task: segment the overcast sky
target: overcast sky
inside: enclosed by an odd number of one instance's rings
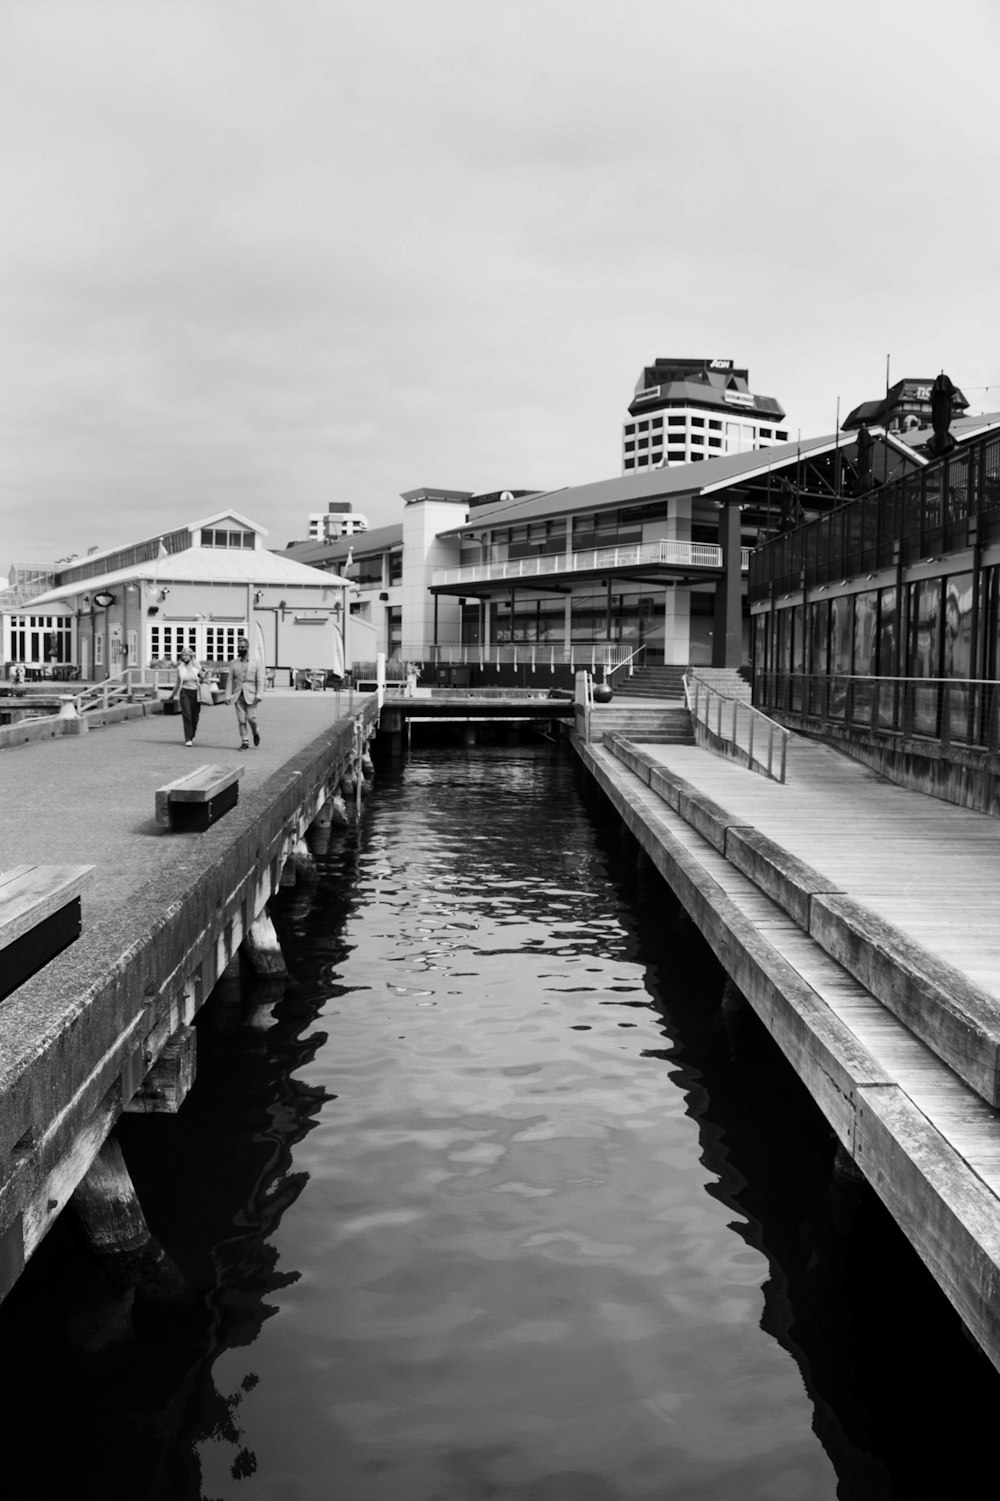
[[[130,541],[232,506],[267,527],[274,548],[305,534],[307,513],[346,499],[378,526],[400,519],[400,491],[427,484],[474,490],[564,486],[620,473],[620,422],[641,367],[658,356],[726,357],[749,367],[751,389],[780,400],[793,436],[833,431],[836,414],[882,392],[889,354],[892,379],[949,372],[976,410],[1000,409],[997,71],[1000,60],[1000,6],[990,0],[603,0],[0,0],[0,515],[0,569]]]

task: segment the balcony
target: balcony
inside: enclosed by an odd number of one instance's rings
[[[432,571],[431,590],[459,593],[476,585],[530,583],[533,579],[566,580],[612,574],[626,574],[634,570],[660,569],[667,573],[698,571],[708,575],[722,570],[722,549],[719,545],[672,540],[593,549],[559,555],[541,554],[522,558]],[[741,548],[741,572],[748,570],[750,549]]]

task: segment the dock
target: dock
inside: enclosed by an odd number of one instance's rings
[[[347,779],[357,786],[368,740],[377,730],[377,699],[371,695],[268,692],[260,712],[261,746],[241,753],[233,707],[221,705],[203,710],[195,747],[183,746],[180,717],[156,712],[80,735],[56,737],[3,749],[0,785],[0,870],[89,867],[78,936],[0,1003],[0,1297],[8,1291],[51,1224],[111,1150],[113,1129],[122,1112],[176,1111],[193,1081],[196,1064],[193,1019],[245,941],[258,951],[268,948],[266,904],[280,884],[294,882],[298,864],[308,858],[303,835],[340,800]],[[177,833],[157,822],[156,791],[204,763],[238,770],[239,791],[204,832]],[[122,1166],[112,1162],[91,1192],[122,1194]]]
[[[576,743],[581,757],[811,1093],[845,1153],[878,1195],[990,1360],[1000,1369],[1000,944],[995,896],[1000,888],[1000,832],[995,819],[892,785],[872,771],[816,741],[793,736],[784,786],[699,747],[642,743],[612,735],[599,744]]]

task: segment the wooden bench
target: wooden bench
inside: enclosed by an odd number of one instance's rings
[[[80,935],[82,924],[80,891],[94,869],[93,865],[21,865],[0,873],[0,1000],[8,996]]]
[[[155,791],[155,814],[157,824],[181,832],[203,832],[238,802],[238,782],[244,771],[244,766],[205,765]]]

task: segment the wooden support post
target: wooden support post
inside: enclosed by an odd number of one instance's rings
[[[113,1135],[108,1137],[72,1196],[71,1202],[93,1250],[100,1260],[110,1283],[119,1292],[134,1290],[136,1297],[150,1303],[175,1303],[189,1297],[189,1291],[180,1272],[151,1234],[117,1140]]]
[[[296,843],[292,858],[295,864],[296,880],[308,883],[314,883],[318,881],[319,875],[315,860],[304,839],[300,838]]]
[[[278,937],[270,918],[265,911],[251,924],[244,940],[244,948],[255,975],[262,979],[286,978],[288,973]]]
[[[176,1114],[194,1082],[196,1074],[196,1033],[194,1027],[183,1025],[171,1036],[134,1094],[124,1105],[126,1113],[146,1114],[153,1113]]]

